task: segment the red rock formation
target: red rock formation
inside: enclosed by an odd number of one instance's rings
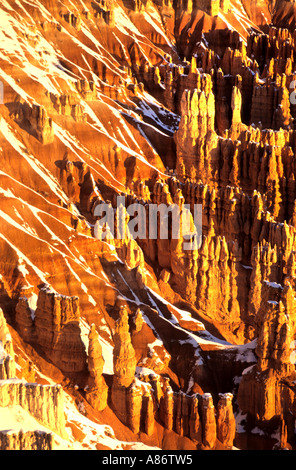
[[[8,450],[10,451],[15,450],[19,451],[28,450],[38,450],[36,451],[52,450],[54,449],[53,442],[53,437],[51,433],[49,433],[38,431],[29,431],[23,432],[22,429],[19,433],[7,432],[0,432],[0,450]]]
[[[38,297],[37,308],[35,314],[35,331],[37,344],[41,347],[48,358],[65,373],[82,372],[86,370],[86,355],[85,348],[80,336],[80,330],[79,321],[80,317],[79,306],[79,299],[76,297],[68,297],[60,295],[53,291],[47,286],[40,290]]]
[[[19,112],[17,116],[18,121],[22,123],[26,120],[29,124],[29,131],[39,140],[41,144],[46,145],[51,144],[54,139],[54,131],[53,126],[52,119],[48,117],[47,111],[44,107],[37,105],[33,105],[33,108],[25,106],[24,108],[21,107]]]
[[[185,91],[182,98],[181,122],[176,136],[177,154],[177,170],[179,178],[190,177],[190,173],[192,166],[197,169],[196,178],[208,178],[209,182],[212,182],[216,171],[218,152],[218,137],[214,131],[215,113],[215,103],[214,96],[211,90],[211,80],[209,76],[206,81],[204,91],[196,90],[192,92]],[[180,164],[184,165],[184,171],[181,170]]]
[[[269,421],[276,418],[280,419],[288,416],[292,411],[294,400],[294,391],[284,385],[286,380],[290,380],[295,375],[294,354],[295,319],[294,320],[295,302],[291,286],[287,284],[284,288],[280,285],[266,282],[264,286],[261,309],[260,307],[257,320],[259,332],[256,354],[258,358],[257,364],[252,368],[244,373],[238,392],[238,400],[240,408],[249,414],[260,423]],[[289,425],[289,436],[291,431],[291,419]]]
[[[102,349],[99,341],[99,337],[94,324],[91,327],[89,335],[88,358],[88,369],[90,374],[89,387],[86,394],[86,398],[88,402],[92,405],[92,407],[98,411],[101,411],[106,408],[108,399],[108,387],[102,375],[103,374],[104,360],[102,356]]]
[[[2,309],[0,309],[0,340],[1,344],[0,353],[0,380],[4,380],[14,378],[16,373],[14,352],[11,335],[10,334]]]
[[[215,415],[215,411],[211,394],[205,394],[201,397],[202,401],[201,405],[202,429],[202,444],[205,449],[213,449],[215,445],[217,436],[217,427]]]
[[[16,406],[20,406],[27,411],[45,426],[53,430],[62,437],[67,439],[67,434],[65,428],[64,401],[64,393],[61,386],[54,386],[34,384],[27,383],[21,380],[13,379],[1,381],[0,388],[0,407]]]
[[[127,392],[126,401],[126,410],[127,416],[125,419],[131,430],[135,433],[139,433],[140,431],[141,418],[142,402],[142,391],[138,384],[134,383],[130,386]]]
[[[17,328],[21,335],[24,340],[28,342],[35,340],[34,335],[35,331],[34,324],[34,314],[29,306],[29,302],[27,297],[20,297],[18,302],[16,306],[16,312],[15,319],[17,326]]]
[[[142,403],[143,411],[142,411],[145,417],[144,423],[144,427],[145,433],[149,436],[153,435],[154,431],[155,424],[154,407],[153,399],[151,395],[149,390],[146,390],[144,394]]]
[[[163,397],[160,402],[160,415],[163,423],[166,429],[171,430],[173,429],[173,410],[174,404],[173,395],[173,391],[169,383],[169,379],[168,378],[165,382],[164,393]]]
[[[134,380],[136,363],[135,353],[131,341],[128,322],[128,313],[127,308],[123,306],[119,313],[119,318],[116,323],[116,328],[114,338],[115,345],[114,356],[114,365],[115,383],[117,383],[121,386],[128,388]]]
[[[114,340],[115,345],[113,358],[114,366],[114,378],[111,393],[112,403],[117,415],[123,422],[127,422],[129,418],[129,414],[127,410],[128,395],[133,407],[138,396],[138,393],[132,385],[134,381],[136,368],[136,358],[134,349],[132,345],[129,331],[128,316],[128,312],[126,306],[122,306],[119,313],[119,317],[116,323],[116,327],[115,331]],[[140,395],[140,404],[142,400]],[[134,414],[131,410],[132,416]]]
[[[217,437],[220,442],[227,448],[232,450],[234,439],[235,439],[236,425],[235,419],[232,406],[232,402],[233,396],[230,394],[221,394],[217,408]]]

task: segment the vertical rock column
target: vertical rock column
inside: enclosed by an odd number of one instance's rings
[[[209,184],[214,183],[215,175],[218,171],[219,163],[219,151],[218,137],[215,131],[215,98],[212,89],[211,76],[205,75],[203,82],[202,91],[199,89],[191,90],[185,90],[182,96],[181,105],[181,119],[179,128],[175,135],[177,154],[177,169],[178,177],[182,180],[185,176],[190,178],[193,168],[195,171],[195,176],[197,179],[206,180]]]
[[[236,428],[235,418],[233,412],[232,401],[233,397],[232,394],[219,394],[219,400],[217,410],[217,437],[219,440],[226,448],[231,449],[234,441]]]
[[[193,440],[199,442],[203,441],[202,440],[202,431],[201,422],[198,410],[198,400],[197,396],[193,396],[191,399],[191,405],[189,421],[189,437]]]
[[[154,425],[155,421],[154,414],[154,405],[152,396],[149,390],[146,390],[143,397],[143,415],[144,427],[145,433],[149,436],[153,435],[154,429]]]
[[[174,402],[174,398],[173,391],[169,383],[169,379],[165,377],[165,383],[163,392],[164,394],[160,401],[160,417],[163,423],[165,428],[168,430],[172,430],[173,428]]]
[[[242,79],[240,75],[237,75],[235,85],[233,89],[231,104],[233,114],[232,119],[232,126],[238,125],[241,123],[241,119],[242,97],[241,91],[242,83]]]
[[[136,367],[137,362],[134,349],[132,345],[129,329],[127,308],[124,305],[120,310],[118,319],[115,326],[114,345],[113,361],[114,367],[114,375],[111,393],[112,404],[117,415],[123,423],[128,424],[128,418],[129,414],[128,403],[131,401],[127,399],[130,392],[133,396],[133,392],[128,390],[134,382]],[[131,395],[130,399],[133,401]]]
[[[70,373],[85,372],[86,368],[86,354],[85,347],[82,341],[80,333],[81,333],[79,324],[80,318],[79,300],[78,297],[71,297],[63,296],[50,289],[49,286],[45,286],[39,293],[35,315],[35,329],[37,342],[49,359],[65,373]]]
[[[205,449],[213,449],[215,445],[217,436],[217,429],[215,413],[215,409],[213,404],[213,400],[211,394],[207,393],[201,397],[202,433],[202,444]]]
[[[4,380],[12,378],[15,378],[16,374],[15,361],[12,340],[2,309],[0,309],[0,380]]]
[[[141,424],[142,397],[142,393],[141,389],[134,381],[127,391],[127,402],[128,418],[127,416],[128,421],[127,423],[132,432],[139,433]]]
[[[35,131],[36,138],[44,145],[53,143],[55,137],[52,119],[48,115],[46,109],[42,106],[37,105],[33,105],[30,117],[31,128]]]
[[[23,340],[27,342],[31,342],[35,340],[34,333],[35,333],[34,328],[34,322],[32,316],[33,316],[31,311],[27,297],[20,297],[16,306],[16,313],[15,318],[17,329],[21,336]]]
[[[95,325],[93,324],[90,331],[89,336],[88,359],[88,368],[90,375],[89,385],[89,389],[85,396],[87,400],[97,411],[101,411],[106,408],[107,404],[108,396],[108,387],[102,374],[103,374],[104,360],[102,354],[102,348],[99,341],[99,336],[95,328]]]

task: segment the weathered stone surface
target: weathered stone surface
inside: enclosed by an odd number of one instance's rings
[[[41,106],[35,104],[31,107],[27,106],[21,107],[18,113],[17,118],[20,122],[27,120],[30,125],[30,130],[32,133],[38,140],[41,144],[46,145],[53,143],[55,137],[52,119],[48,115],[47,110],[42,106]]]
[[[134,383],[137,360],[136,361],[135,351],[131,342],[131,338],[129,330],[128,315],[127,306],[121,306],[115,328],[113,361],[114,369],[114,375],[111,393],[112,404],[119,418],[125,423],[129,423],[129,406],[131,409],[131,415],[139,413],[139,407],[137,404],[142,401],[141,391],[138,391],[132,384]],[[138,430],[138,422],[136,417],[132,419],[131,427]],[[137,411],[132,411],[135,406]]]
[[[80,335],[80,329],[79,322],[80,318],[79,301],[78,297],[69,297],[63,296],[53,291],[47,286],[40,290],[38,297],[37,308],[35,314],[35,323],[36,340],[48,357],[58,367],[64,372],[81,372],[86,370],[86,351]]]
[[[31,311],[27,297],[20,297],[17,305],[16,306],[16,314],[15,318],[18,329],[23,339],[28,342],[34,341],[35,337],[34,321],[32,311]]]
[[[89,387],[86,393],[86,398],[89,402],[97,411],[101,411],[105,409],[107,405],[108,397],[108,387],[103,376],[102,377],[104,364],[105,362],[102,356],[102,348],[100,344],[99,337],[94,324],[91,327],[89,335],[88,358],[88,369],[90,374]]]
[[[12,451],[13,450],[21,451],[26,450],[35,450],[39,451],[50,450],[54,450],[53,443],[53,438],[52,434],[40,431],[29,431],[23,432],[22,430],[18,433],[10,431],[5,431],[7,432],[0,431],[0,450]]]
[[[27,383],[21,380],[16,379],[0,380],[0,407],[7,407],[17,405],[19,405],[31,414],[42,424],[50,429],[54,430],[58,434],[64,438],[67,438],[67,434],[65,428],[64,401],[64,393],[61,386],[57,386],[33,384]]]
[[[258,358],[257,364],[244,373],[238,392],[238,400],[240,408],[249,414],[260,422],[270,421],[276,417],[285,417],[290,413],[295,399],[293,389],[287,389],[284,385],[286,380],[290,380],[295,375],[294,352],[295,322],[295,301],[292,289],[288,282],[283,288],[280,284],[263,282],[262,301],[257,317],[258,331],[258,340],[256,350],[256,354]]]
[[[131,342],[128,320],[128,313],[127,308],[123,306],[120,310],[118,321],[117,319],[114,340],[115,344],[114,351],[114,371],[116,383],[117,384],[126,388],[130,386],[134,379],[136,367],[136,361],[135,352]]]
[[[202,428],[203,432],[202,433],[202,443],[205,449],[213,449],[215,445],[217,437],[217,427],[215,415],[215,411],[211,394],[204,394],[201,398],[201,406]]]
[[[236,431],[236,426],[235,417],[233,411],[232,402],[233,396],[230,394],[220,394],[217,409],[217,437],[220,442],[228,449],[232,449]]]
[[[166,429],[170,430],[174,429],[173,428],[174,404],[173,391],[169,383],[169,379],[167,379],[166,383],[165,381],[164,393],[163,397],[160,402],[160,415],[164,425]]]
[[[14,354],[14,350],[11,337],[2,309],[0,309],[0,380],[4,380],[14,378],[16,375],[15,358]]]

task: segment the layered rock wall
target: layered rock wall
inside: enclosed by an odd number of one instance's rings
[[[13,344],[2,310],[0,310],[0,344],[2,348],[0,351],[1,365],[0,370],[1,374],[0,379],[0,407],[7,407],[20,406],[31,414],[38,421],[64,438],[68,438],[65,428],[64,401],[64,393],[61,386],[41,385],[34,383],[28,383],[22,380],[16,378],[16,370]],[[52,446],[52,439],[49,434],[43,433],[34,433],[16,434],[3,432],[1,436],[0,440],[2,449],[27,448],[32,445],[32,448],[39,448],[50,449]]]
[[[18,432],[6,431],[0,431],[0,450],[12,451],[13,450],[21,451],[26,450],[35,450],[40,451],[49,450],[53,450],[53,438],[52,434],[40,431],[29,431],[23,432],[22,430]]]
[[[14,352],[11,335],[10,334],[2,309],[0,309],[0,380],[4,380],[14,378],[16,373],[15,359]]]
[[[33,104],[31,108],[29,105],[20,106],[18,112],[16,116],[18,122],[25,126],[29,125],[29,130],[36,138],[41,144],[46,145],[53,143],[55,137],[52,119],[48,115],[47,111],[44,107],[39,105]]]
[[[67,297],[58,294],[47,287],[43,287],[39,292],[34,321],[34,336],[38,345],[39,345],[50,360],[65,373],[82,372],[86,370],[86,354],[85,347],[81,339],[79,321],[80,321],[79,300],[77,297]]]
[[[295,377],[295,354],[294,350],[295,332],[295,301],[292,289],[288,282],[284,287],[275,283],[265,282],[263,285],[262,302],[256,318],[259,332],[256,353],[258,360],[256,365],[244,372],[238,391],[238,402],[242,411],[249,414],[254,422],[263,423],[284,419],[288,424],[288,432],[291,436],[291,427],[295,421],[294,407],[295,403],[295,389],[290,385]]]
[[[38,420],[43,425],[51,429],[64,438],[67,438],[65,427],[64,404],[64,393],[61,386],[57,386],[32,384],[16,379],[7,379],[9,380],[0,381],[0,407],[5,407],[20,406]]]

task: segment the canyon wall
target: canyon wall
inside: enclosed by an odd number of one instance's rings
[[[28,383],[23,380],[16,378],[16,371],[12,339],[9,332],[3,312],[0,310],[0,330],[1,344],[3,347],[0,358],[1,364],[5,365],[5,369],[1,369],[4,373],[1,378],[0,383],[0,407],[11,407],[20,406],[34,417],[43,425],[54,431],[62,437],[67,439],[68,437],[65,428],[64,403],[64,393],[61,386],[41,385],[34,383]],[[21,435],[1,433],[1,445],[4,449],[15,448],[29,448],[32,442],[35,449],[52,448],[52,440],[48,434],[42,433],[38,436],[37,433],[30,433]]]

